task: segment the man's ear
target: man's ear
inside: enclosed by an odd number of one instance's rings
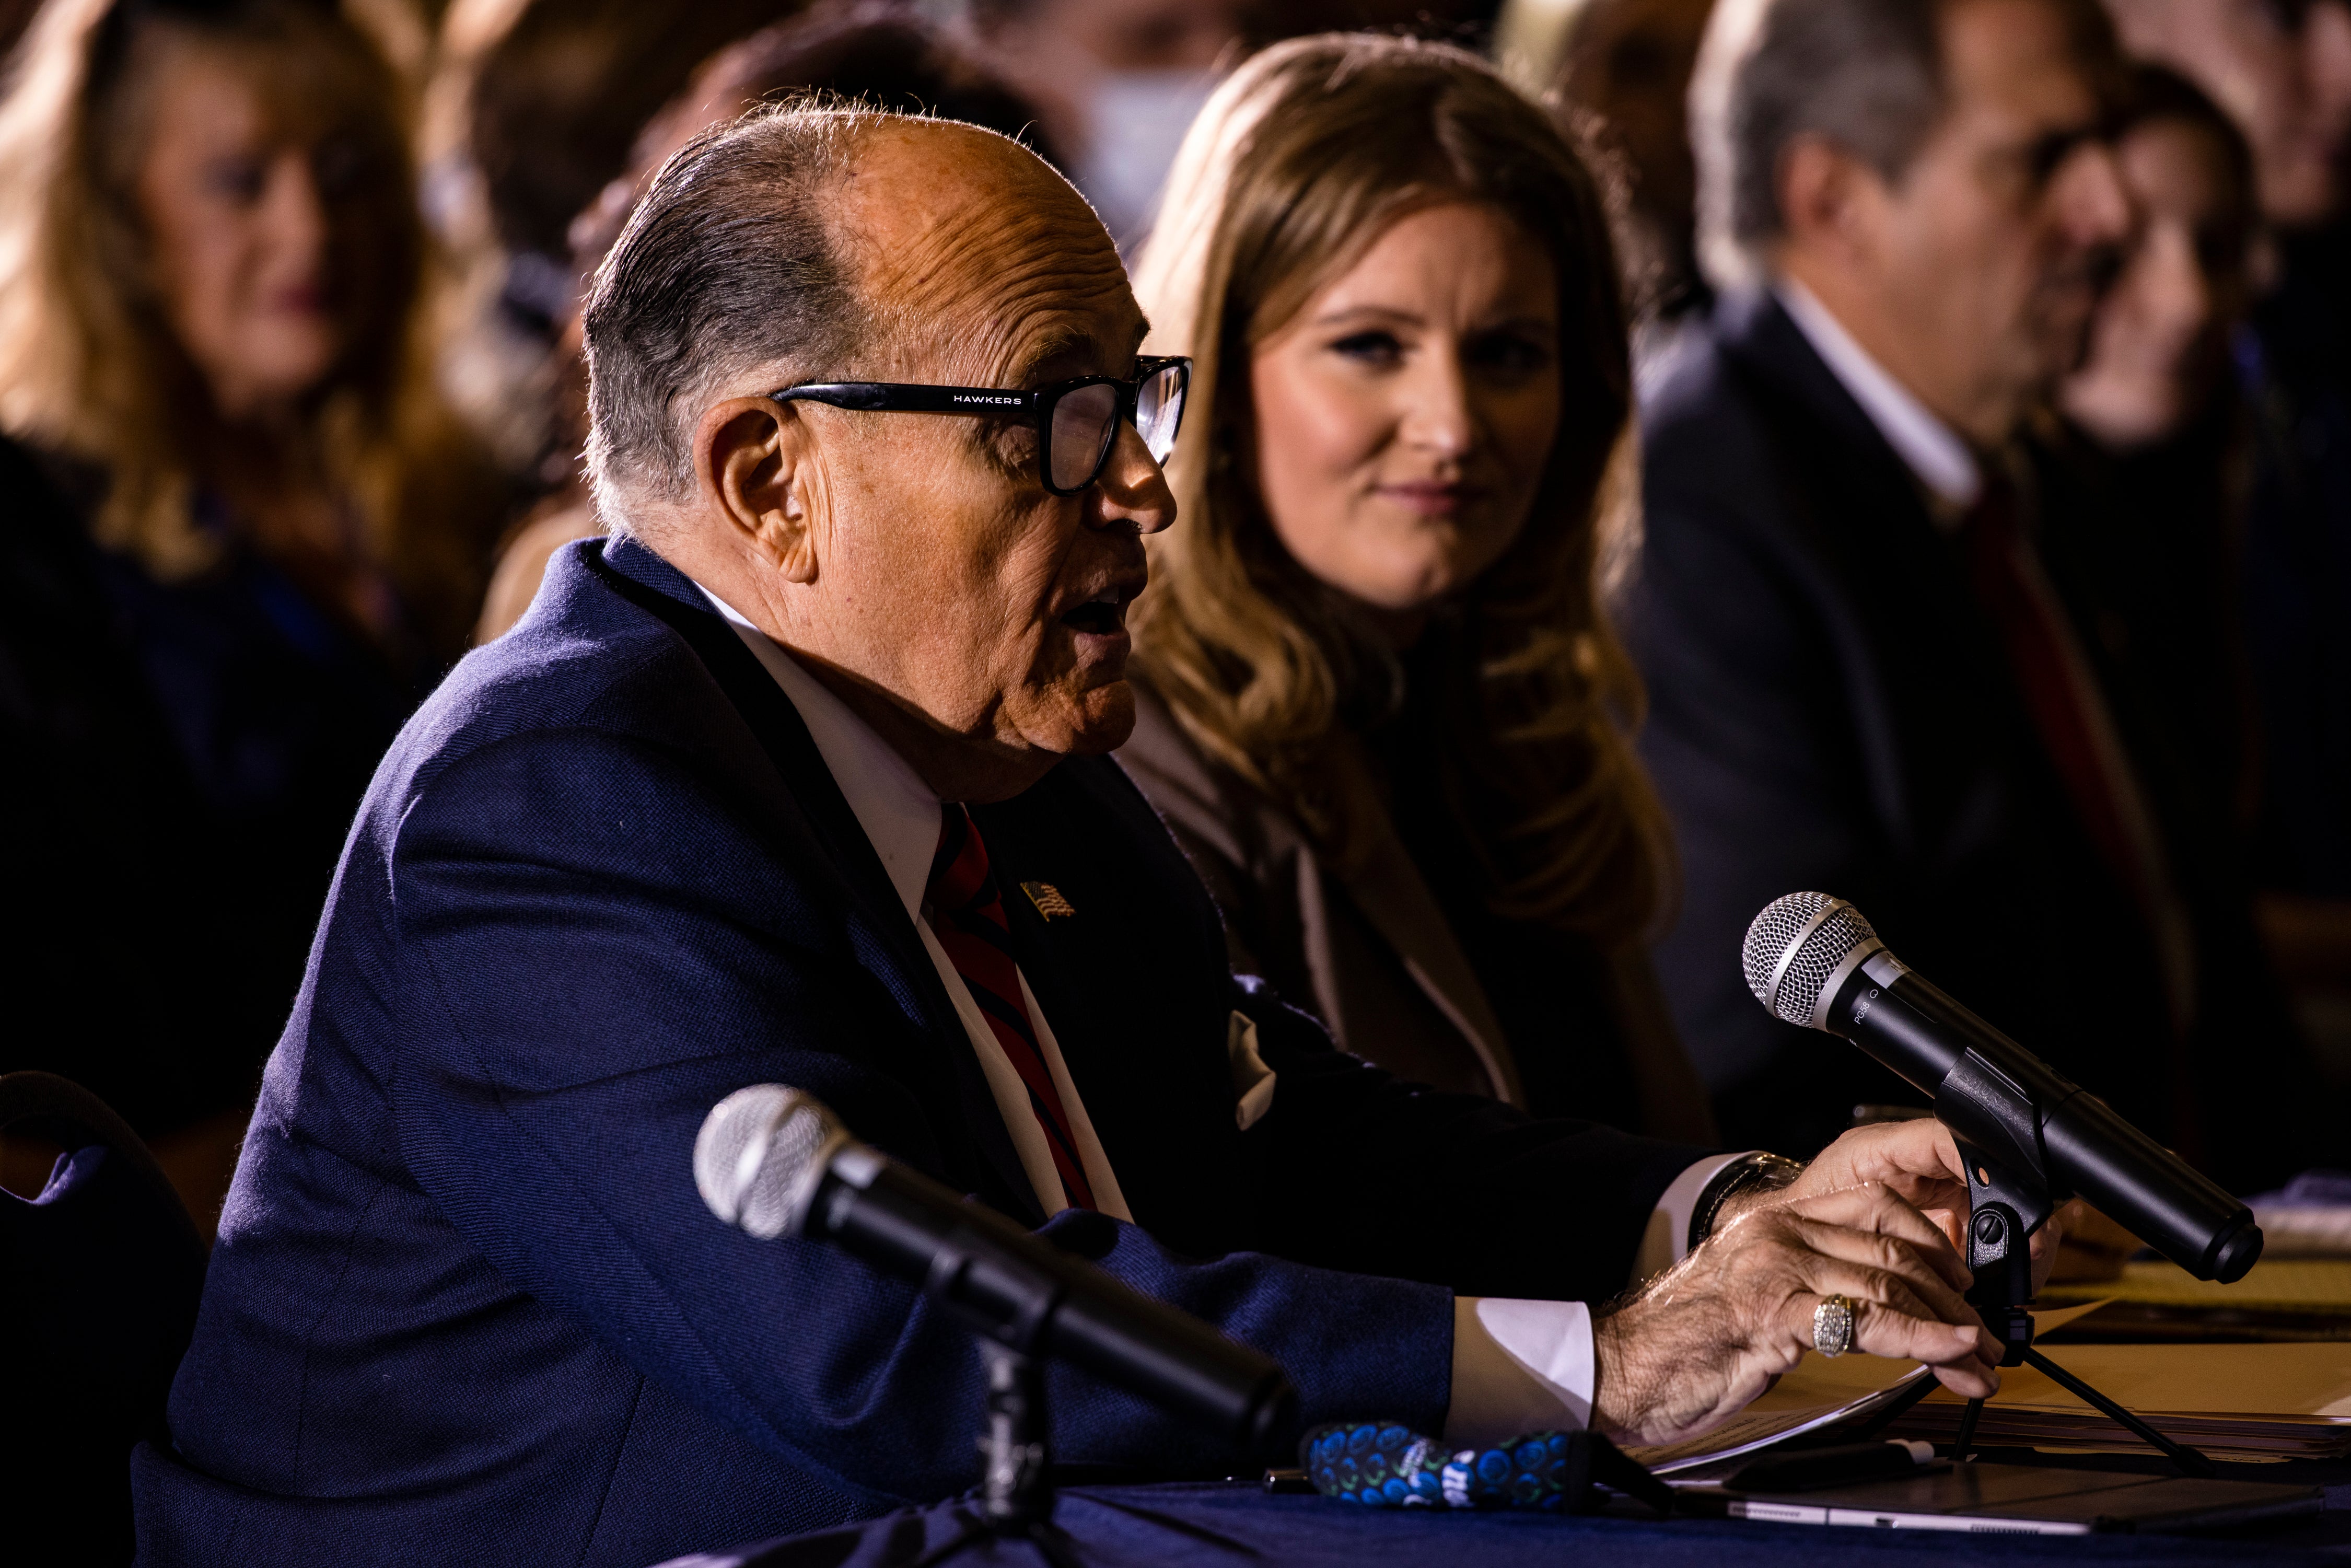
[[[1785,244],[1843,266],[1860,259],[1876,246],[1875,215],[1889,193],[1876,170],[1847,151],[1814,135],[1793,138],[1782,151],[1776,174],[1777,194]]]
[[[697,490],[704,507],[736,529],[737,538],[791,582],[807,583],[815,580],[823,491],[815,457],[814,433],[799,405],[757,397],[740,397],[721,402],[705,412],[695,431],[694,452]]]

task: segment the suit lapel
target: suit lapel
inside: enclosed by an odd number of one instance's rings
[[[623,534],[611,542],[599,564],[614,589],[668,624],[693,649],[757,739],[832,862],[841,887],[865,928],[875,934],[891,972],[883,977],[908,1012],[921,1022],[934,1054],[927,1071],[917,1066],[910,1086],[928,1102],[930,1086],[952,1082],[957,1091],[951,1122],[940,1118],[945,1101],[928,1106],[940,1126],[961,1125],[997,1179],[1000,1190],[982,1194],[994,1207],[1039,1225],[1045,1219],[954,1004],[883,867],[795,707],[730,627],[684,577],[647,548]]]
[[[1415,982],[1477,1053],[1501,1099],[1522,1107],[1526,1099],[1508,1041],[1483,988],[1435,896],[1383,810],[1377,821],[1373,851],[1340,880],[1359,910],[1399,957]]]
[[[1170,1245],[1203,1252],[1235,1246],[1231,1218],[1250,1207],[1224,1040],[1229,1001],[1221,990],[1176,985],[1180,977],[1226,974],[1221,927],[1187,863],[1116,765],[1104,759],[1072,758],[1020,798],[973,810],[989,847],[1020,967],[1054,1032],[1071,1078],[1135,1219]]]

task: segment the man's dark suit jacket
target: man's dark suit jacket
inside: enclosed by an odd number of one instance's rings
[[[1782,1024],[1761,1009],[1742,980],[1740,941],[1754,915],[1781,894],[1812,888],[1853,899],[1902,959],[2163,1141],[2185,1144],[2219,1178],[2249,1191],[2308,1162],[2322,1135],[2298,1124],[2313,1082],[2257,961],[2193,883],[2183,886],[2199,944],[2202,1022],[2184,1048],[2175,1044],[2155,952],[2137,906],[2095,852],[2033,729],[1996,635],[1973,601],[1957,539],[1936,526],[1917,482],[1774,299],[1729,296],[1677,353],[1645,415],[1646,543],[1625,608],[1627,636],[1648,685],[1651,710],[1641,745],[1677,826],[1687,878],[1681,915],[1656,957],[1690,1052],[1712,1088],[1725,1140],[1808,1154],[1841,1130],[1857,1103],[1918,1103],[1922,1097],[1841,1039]],[[2173,842],[2175,870],[2199,863]]]
[[[630,540],[564,550],[524,624],[464,662],[386,757],[351,834],[290,1023],[268,1070],[171,1412],[175,1452],[142,1448],[134,1468],[144,1560],[153,1563],[629,1563],[869,1514],[974,1485],[982,1378],[970,1338],[914,1292],[819,1244],[756,1241],[715,1221],[695,1192],[691,1149],[707,1108],[742,1085],[781,1081],[816,1092],[863,1139],[1031,1224],[1043,1220],[938,974],[795,710],[691,583]],[[1139,1225],[1066,1213],[1046,1233],[1283,1362],[1311,1419],[1378,1415],[1436,1430],[1449,1399],[1452,1292],[1597,1300],[1621,1289],[1654,1201],[1699,1152],[1414,1089],[1332,1049],[1318,1029],[1229,970],[1217,913],[1158,819],[1110,759],[1070,760],[1020,798],[974,810],[1001,882],[1050,881],[1077,912],[1049,925],[1008,898],[1017,950]],[[1058,1374],[1051,1388],[1058,1458],[1162,1472],[1217,1468],[1229,1458],[1130,1397]],[[1271,1112],[1241,1133],[1225,1041],[1231,1009],[1249,1013],[1279,1080]]]

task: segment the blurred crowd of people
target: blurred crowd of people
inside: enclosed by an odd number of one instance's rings
[[[1812,886],[1854,898],[1903,957],[2241,1191],[2351,1154],[2351,5],[2323,0],[1532,0],[1437,5],[1363,0],[56,0],[22,7],[0,117],[0,720],[9,1068],[64,1071],[124,1113],[201,1208],[215,1205],[362,789],[399,726],[460,656],[522,620],[554,553],[601,531],[580,462],[589,404],[579,316],[587,284],[664,160],[758,102],[807,90],[978,123],[1023,141],[1071,178],[1127,256],[1160,352],[1197,361],[1173,481],[1182,507],[1134,618],[1142,719],[1123,756],[1225,908],[1235,954],[1357,1051],[1415,1079],[1680,1138],[1807,1155],[1849,1124],[1917,1099],[1844,1043],[1777,1023],[1746,994],[1740,938],[1772,896]],[[1270,46],[1339,28],[1411,33],[1485,52],[1498,67],[1393,78]],[[1397,450],[1435,455],[1451,489],[1400,490],[1379,469]],[[1426,196],[1431,126],[1447,172]]]

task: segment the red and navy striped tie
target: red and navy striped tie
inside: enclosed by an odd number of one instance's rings
[[[943,804],[943,826],[926,891],[931,926],[1026,1089],[1070,1204],[1088,1209],[1096,1207],[1063,1103],[1052,1080],[1026,1005],[1010,943],[1008,925],[983,841],[967,810],[958,803]]]

